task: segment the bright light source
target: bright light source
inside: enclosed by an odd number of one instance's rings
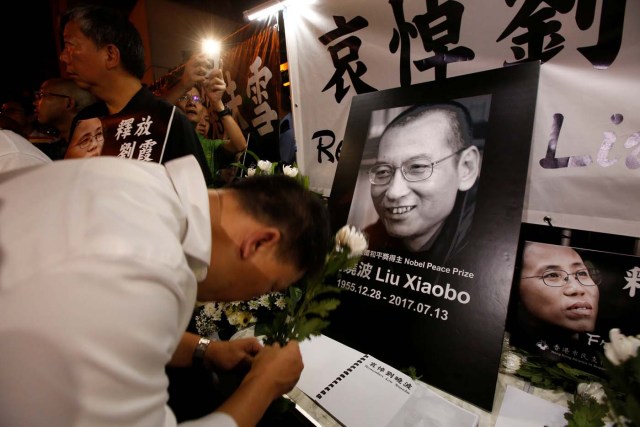
[[[250,21],[264,19],[273,14],[286,7],[291,7],[295,6],[297,8],[315,3],[315,0],[269,0],[255,7],[243,12],[244,18]]]
[[[276,13],[284,7],[284,1],[278,0],[271,0],[266,2],[244,12],[245,18],[250,21],[256,20],[260,20],[266,18],[272,14]]]
[[[220,50],[221,46],[220,42],[212,39],[204,39],[202,42],[202,49],[203,53],[205,53],[211,56],[215,56],[220,53]]]

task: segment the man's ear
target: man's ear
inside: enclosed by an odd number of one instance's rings
[[[114,44],[109,44],[104,47],[105,55],[105,65],[108,69],[112,69],[116,67],[120,64],[120,54],[119,50]]]
[[[479,175],[480,170],[481,158],[480,152],[476,146],[470,146],[461,153],[458,163],[458,187],[460,191],[466,191],[470,189],[476,181]]]
[[[273,248],[276,246],[280,239],[280,232],[278,229],[271,227],[265,227],[248,233],[242,241],[241,246],[241,259],[248,259],[252,257],[260,251]]]

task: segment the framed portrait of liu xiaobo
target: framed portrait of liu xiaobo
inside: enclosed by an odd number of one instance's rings
[[[326,335],[403,371],[412,367],[422,381],[486,410],[492,409],[520,229],[539,74],[539,63],[529,63],[436,81],[359,95],[353,98],[342,149],[329,201],[332,224],[337,229],[347,223],[364,231],[370,246],[355,268],[340,273],[336,284],[344,290],[340,294],[341,303],[332,316]]]

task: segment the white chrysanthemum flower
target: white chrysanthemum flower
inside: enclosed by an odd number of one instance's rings
[[[638,347],[640,347],[640,338],[631,336],[628,337],[621,333],[618,328],[611,329],[609,334],[610,342],[604,344],[604,353],[608,360],[616,366],[637,355]]]
[[[257,301],[260,307],[261,306],[269,308],[270,306],[270,294],[267,294],[260,296]]]
[[[230,325],[234,326],[241,325],[243,324],[244,314],[243,312],[236,312],[232,313],[228,313],[227,315],[227,319]]]
[[[271,170],[272,164],[270,161],[264,160],[260,160],[257,165],[260,170],[264,172],[270,172]]]
[[[255,300],[252,300],[247,302],[249,310],[255,310],[259,309],[260,305],[259,301]]]
[[[345,247],[349,249],[349,256],[350,258],[361,256],[367,248],[368,244],[364,235],[354,227],[349,225],[344,225],[336,234],[336,250],[340,251]]]
[[[206,303],[203,309],[203,314],[215,321],[219,321],[222,317],[223,309],[222,305],[221,305],[217,303]]]
[[[250,167],[247,171],[247,175],[248,177],[252,177],[254,176],[256,172],[256,168]]]
[[[580,383],[577,387],[577,393],[592,398],[596,401],[601,404],[605,402],[606,394],[604,389],[602,385],[598,382],[594,382],[590,383]]]
[[[522,357],[514,352],[508,351],[503,356],[501,363],[505,373],[510,374],[515,374],[520,368],[522,364]]]
[[[286,307],[286,302],[285,298],[281,296],[282,297],[277,298],[275,302],[275,304],[278,308],[283,309]]]
[[[283,173],[287,176],[294,178],[298,175],[299,171],[298,168],[292,166],[286,165],[283,168]]]

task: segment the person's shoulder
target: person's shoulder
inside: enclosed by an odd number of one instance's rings
[[[197,133],[198,138],[203,146],[204,147],[212,147],[215,149],[225,144],[225,140],[221,139],[213,139],[207,138],[201,134]]]
[[[74,122],[78,122],[77,121],[95,117],[100,117],[104,116],[108,114],[108,110],[105,103],[102,101],[98,101],[84,108],[80,111],[77,114],[74,118]]]
[[[52,160],[30,142],[15,132],[8,130],[0,129],[0,172],[5,172],[23,167],[51,163]]]

